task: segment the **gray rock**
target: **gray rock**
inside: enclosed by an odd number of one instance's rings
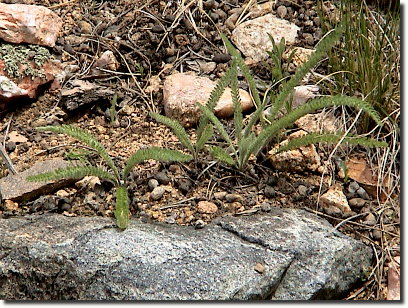
[[[51,159],[35,163],[31,168],[14,175],[11,174],[6,177],[0,179],[0,195],[3,199],[7,199],[15,201],[28,200],[32,199],[40,195],[46,194],[56,190],[75,180],[54,180],[43,182],[30,182],[26,181],[26,177],[39,174],[45,172],[50,172],[57,169],[66,167],[70,165],[68,162],[61,159]]]
[[[163,187],[159,186],[157,188],[156,186],[150,194],[151,199],[156,200],[154,201],[161,199],[165,192],[165,189]]]
[[[166,185],[170,183],[170,179],[166,173],[165,171],[161,171],[154,175],[154,178],[161,184]]]
[[[237,194],[229,193],[231,194],[226,194],[225,196],[225,200],[227,203],[238,202],[242,202],[244,200],[243,196],[242,196],[238,194]]]
[[[353,198],[348,201],[350,206],[356,208],[360,208],[364,207],[364,206],[367,202],[367,201],[361,198]]]
[[[148,187],[150,191],[154,190],[155,188],[159,186],[159,183],[157,179],[150,179],[148,182]]]
[[[366,200],[370,200],[370,198],[368,194],[364,189],[365,188],[360,187],[357,191],[357,193],[361,198]]]
[[[44,215],[5,219],[0,222],[1,243],[0,248],[0,299],[73,300],[227,300],[279,299],[287,300],[332,299],[341,297],[356,282],[361,278],[361,273],[371,265],[372,249],[338,232],[327,222],[316,216],[301,210],[292,209],[273,209],[270,214],[220,218],[218,225],[210,224],[202,229],[174,225],[145,223],[132,219],[126,231],[118,231],[112,219],[99,217],[67,217],[60,215]]]

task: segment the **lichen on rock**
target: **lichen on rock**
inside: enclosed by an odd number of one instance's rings
[[[45,63],[50,60],[52,56],[47,48],[37,45],[23,44],[15,45],[17,44],[0,43],[0,61],[4,62],[4,70],[8,77],[17,79],[28,76],[33,79],[36,77],[45,78],[45,74],[42,72],[42,68]]]

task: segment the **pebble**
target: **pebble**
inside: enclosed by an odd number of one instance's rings
[[[255,271],[261,274],[265,272],[265,266],[263,264],[259,263],[257,263],[254,268]]]
[[[177,182],[178,188],[183,194],[187,194],[190,190],[192,185],[193,184],[191,180],[187,179],[178,179]]]
[[[222,54],[216,54],[214,55],[212,60],[217,63],[226,63],[231,60],[231,56],[230,55],[225,53],[220,53]]]
[[[163,187],[159,186],[157,188],[156,186],[150,194],[151,199],[155,200],[156,201],[160,199],[161,199],[165,192],[165,189]]]
[[[376,217],[371,213],[369,213],[364,219],[364,224],[372,226],[376,224]]]
[[[336,217],[340,217],[342,216],[342,212],[338,207],[334,206],[331,206],[324,208],[325,213],[331,216]]]
[[[267,202],[263,202],[261,205],[261,210],[265,212],[269,212],[273,209],[272,208],[271,204]]]
[[[230,203],[235,202],[240,202],[244,200],[244,199],[241,195],[237,194],[226,194],[225,197],[226,202]]]
[[[278,177],[274,175],[273,175],[269,177],[267,181],[267,184],[271,186],[275,186],[278,182]]]
[[[350,183],[348,188],[348,192],[352,194],[355,194],[356,192],[360,187],[358,183],[354,181],[355,182],[352,182]]]
[[[357,190],[357,193],[361,198],[366,200],[370,200],[370,198],[366,191],[361,187]]]
[[[373,230],[372,235],[373,239],[376,240],[380,240],[382,237],[382,232],[379,230]]]
[[[172,173],[175,174],[181,174],[182,172],[182,170],[180,166],[176,164],[171,164],[173,165],[170,165],[168,170]]]
[[[286,7],[282,5],[278,7],[276,11],[277,15],[281,18],[283,18],[287,15],[287,11],[288,12]]]
[[[197,229],[201,229],[205,227],[206,223],[202,220],[201,219],[197,220],[194,224],[194,227]]]
[[[314,39],[312,34],[308,33],[304,33],[303,36],[303,37],[308,45],[309,45],[313,46],[314,44]]]
[[[166,171],[162,171],[154,175],[154,178],[161,184],[165,185],[169,184],[170,180],[170,179],[165,172]]]
[[[16,148],[16,143],[13,141],[9,141],[7,142],[5,147],[8,152],[13,152]]]
[[[208,214],[214,214],[218,209],[217,205],[209,201],[200,201],[199,203],[198,201],[197,209],[199,213]]]
[[[361,198],[353,198],[348,201],[350,206],[351,206],[355,208],[360,208],[364,207],[365,203],[366,205],[366,200],[365,200]]]
[[[214,198],[217,200],[224,200],[224,199],[227,194],[227,192],[223,191],[219,192],[215,192],[214,194]]]
[[[307,187],[303,185],[299,185],[298,187],[298,191],[300,195],[304,196],[307,195],[308,189]]]
[[[163,33],[165,31],[162,26],[158,25],[154,25],[151,29],[152,32],[157,33]]]
[[[265,197],[270,198],[272,198],[276,196],[276,192],[274,188],[271,186],[267,185],[264,190],[264,193]]]
[[[150,179],[148,182],[148,187],[150,191],[152,191],[157,187],[159,186],[159,182],[155,179]]]

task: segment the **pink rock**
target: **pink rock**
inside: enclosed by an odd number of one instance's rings
[[[7,42],[18,43],[25,43],[42,45],[52,47],[54,46],[59,33],[62,27],[62,20],[57,15],[47,8],[45,7],[35,5],[15,4],[4,4],[0,3],[0,38]]]
[[[196,103],[205,104],[210,96],[210,94],[216,85],[216,83],[208,78],[196,76],[194,73],[179,73],[168,76],[164,83],[163,90],[163,97],[165,112],[167,116],[177,120],[185,127],[189,127],[197,123],[201,115],[200,110]],[[233,115],[233,105],[230,88],[226,88],[218,103],[214,109],[216,116],[225,118]],[[242,112],[254,107],[249,93],[241,89],[239,90],[241,101]]]
[[[55,60],[50,60],[44,63],[39,72],[41,72],[41,76],[23,76],[22,71],[26,68],[22,66],[19,69],[21,76],[17,78],[12,78],[6,73],[4,62],[0,59],[0,111],[7,109],[9,109],[8,103],[20,98],[36,98],[39,94],[39,90],[41,86],[52,82],[52,87],[57,89],[59,82],[55,79],[63,72],[60,61]]]
[[[282,171],[315,171],[320,167],[321,163],[320,157],[316,150],[315,146],[313,144],[295,149],[283,152],[276,154],[277,149],[281,146],[285,145],[290,140],[304,136],[308,133],[301,130],[296,132],[289,135],[287,140],[285,140],[268,152],[268,157],[271,163],[275,169]]]

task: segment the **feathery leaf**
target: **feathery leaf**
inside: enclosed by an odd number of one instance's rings
[[[212,137],[214,133],[213,128],[211,124],[207,124],[204,128],[204,129],[201,135],[195,144],[195,151],[196,155]]]
[[[84,130],[80,128],[70,125],[62,125],[60,126],[52,126],[38,127],[37,130],[44,131],[48,131],[56,133],[62,133],[70,136],[78,140],[87,145],[96,151],[105,161],[108,166],[113,170],[115,175],[119,178],[119,172],[112,159],[109,155],[106,150],[101,143],[96,140],[91,134]]]
[[[233,158],[223,149],[217,146],[209,146],[208,148],[211,155],[216,159],[229,165],[234,166],[235,164],[235,162]]]
[[[162,162],[169,162],[173,161],[184,162],[188,161],[192,159],[192,155],[187,155],[175,150],[173,150],[157,147],[150,147],[152,148],[141,149],[137,151],[127,160],[123,173],[125,179],[128,176],[132,168],[137,164],[150,159],[156,160]]]
[[[327,143],[338,143],[341,139],[342,143],[346,143],[365,146],[368,147],[386,147],[387,143],[372,139],[350,135],[346,136],[342,139],[343,135],[344,134],[320,133],[310,133],[304,136],[290,140],[286,144],[279,147],[274,154],[277,154],[286,151],[292,150],[301,147],[322,142]]]
[[[114,214],[116,219],[117,225],[120,229],[126,229],[128,224],[129,218],[129,201],[127,188],[123,186],[119,186],[118,188],[117,186],[116,197],[116,206],[114,212]]]
[[[57,169],[53,171],[27,177],[26,181],[34,182],[38,181],[39,182],[54,180],[65,179],[80,179],[86,176],[94,176],[98,177],[102,179],[108,180],[116,184],[118,179],[112,174],[98,167],[90,166],[78,165],[80,166],[76,166],[61,168]]]
[[[162,115],[152,112],[150,112],[149,115],[157,121],[164,124],[170,128],[171,128],[174,133],[177,137],[182,145],[188,149],[191,153],[194,153],[194,147],[190,140],[189,136],[188,135],[183,126],[181,126],[179,122]]]
[[[243,117],[242,112],[240,94],[239,96],[238,80],[236,68],[233,63],[234,70],[233,68],[234,73],[231,79],[230,85],[231,87],[231,94],[233,103],[234,111],[234,112],[235,134],[237,139],[238,144],[239,143],[242,137],[242,133]]]
[[[206,106],[199,104],[197,104],[205,117],[206,117],[212,122],[219,132],[224,139],[224,140],[228,142],[229,146],[233,144],[231,139],[228,134],[223,125],[210,109]]]

